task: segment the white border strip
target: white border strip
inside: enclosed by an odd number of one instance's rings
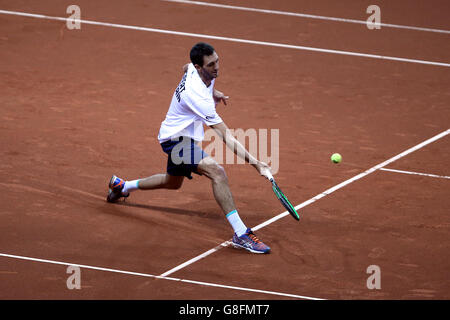
[[[298,210],[309,205],[326,196],[370,174],[407,155],[437,140],[442,138],[450,133],[450,129],[445,131],[413,147],[381,163],[327,190],[304,202],[296,206],[295,209]],[[167,276],[196,262],[219,250],[223,247],[229,246],[230,242],[226,241],[220,245],[201,254],[161,274],[161,276]],[[288,210],[250,229],[256,231],[265,227],[282,218],[289,215]]]
[[[393,172],[398,173],[408,174],[413,175],[427,176],[428,177],[439,178],[450,179],[450,176],[444,176],[431,174],[414,172],[400,170],[384,168],[381,168],[380,170]]]
[[[308,14],[264,9],[245,7],[230,5],[221,4],[206,2],[195,1],[181,0],[163,0],[161,1],[205,6],[221,8],[237,10],[270,14],[289,16],[314,19],[351,23],[367,25],[367,21],[352,19],[341,18]],[[419,31],[432,32],[439,33],[450,34],[450,30],[437,29],[411,26],[393,24],[383,23],[378,24],[382,27],[386,27]]]
[[[191,37],[243,43],[266,46],[292,49],[317,52],[353,56],[376,59],[420,64],[446,67],[450,67],[450,63],[439,62],[405,58],[379,55],[337,50],[293,45],[278,43],[259,41],[243,39],[226,37],[192,33],[183,32],[152,28],[132,26],[128,25],[108,23],[86,20],[75,20],[81,23],[92,25],[135,30],[167,34]],[[0,10],[0,14],[13,15],[34,18],[61,21],[73,21],[72,19],[60,17],[49,16],[38,14],[34,14],[12,11]]]
[[[51,260],[43,259],[0,253],[0,256],[3,257],[38,262],[52,264],[70,266],[76,266],[81,268],[102,271],[124,274],[143,277],[148,277],[158,279],[174,281],[198,285],[221,288],[235,290],[274,295],[287,297],[300,299],[313,300],[324,300],[324,299],[299,295],[263,290],[218,284],[191,280],[168,277],[157,276],[155,275],[143,273],[126,271],[115,269],[100,267],[78,264],[71,263]]]

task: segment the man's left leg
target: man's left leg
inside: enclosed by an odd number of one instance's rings
[[[181,188],[185,176],[175,176],[165,173],[163,174],[156,174],[146,178],[135,180],[130,181],[126,181],[114,175],[112,177],[109,184],[109,192],[107,198],[107,202],[117,202],[120,198],[124,197],[125,198],[129,196],[129,192],[137,190],[169,189],[175,190]]]

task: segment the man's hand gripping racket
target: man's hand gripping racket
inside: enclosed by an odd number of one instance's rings
[[[270,170],[266,169],[263,174],[272,184],[272,188],[275,194],[279,200],[282,204],[284,206],[294,219],[299,220],[300,220],[300,217],[293,205],[290,203],[288,199],[281,190],[277,184],[270,171]]]

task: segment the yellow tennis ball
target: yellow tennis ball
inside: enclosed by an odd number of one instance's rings
[[[340,163],[342,160],[342,156],[338,153],[334,153],[331,157],[331,161],[334,163]]]

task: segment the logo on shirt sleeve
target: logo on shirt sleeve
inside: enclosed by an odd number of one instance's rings
[[[181,94],[185,89],[185,84],[187,76],[187,73],[185,73],[180,83],[176,89],[175,91],[175,95],[177,99],[178,102],[180,102],[181,98]]]

